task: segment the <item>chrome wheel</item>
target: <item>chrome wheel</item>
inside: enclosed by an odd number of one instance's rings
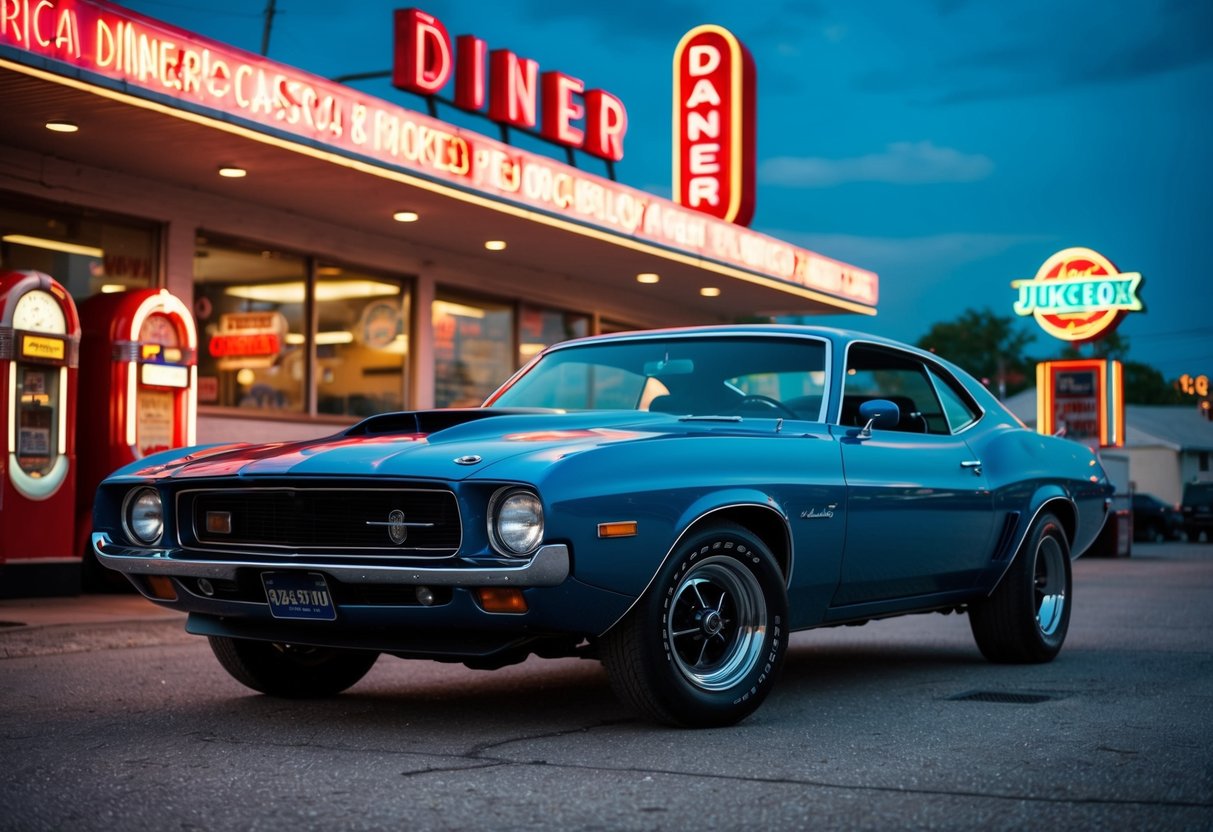
[[[1034,572],[1034,602],[1037,624],[1044,637],[1051,637],[1057,632],[1065,611],[1067,587],[1066,564],[1066,555],[1057,539],[1051,535],[1040,539],[1036,552]]]
[[[670,604],[666,627],[667,642],[671,657],[678,669],[691,684],[706,691],[720,691],[736,686],[754,667],[762,654],[767,624],[767,610],[762,589],[753,573],[735,558],[718,556],[708,558],[689,569],[675,588]]]
[[[688,727],[718,727],[737,723],[754,711],[771,691],[785,658],[788,640],[786,583],[784,574],[764,541],[744,527],[725,520],[690,531],[661,567],[649,589],[628,614],[600,639],[601,655],[613,688],[623,701],[657,722]]]

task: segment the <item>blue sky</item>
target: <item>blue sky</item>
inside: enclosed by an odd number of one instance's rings
[[[1131,343],[1130,358],[1153,365],[1166,375],[1213,373],[1213,150],[1213,0],[748,0],[622,0],[594,4],[540,0],[430,0],[417,6],[441,19],[452,36],[468,33],[618,95],[628,109],[629,127],[618,180],[668,197],[670,190],[671,61],[680,35],[699,23],[717,23],[731,29],[751,50],[758,72],[758,193],[753,228],[879,273],[881,290],[878,317],[834,316],[825,321],[911,341],[971,306],[1011,316],[1013,279],[1031,277],[1050,254],[1070,246],[1093,247],[1125,271],[1141,271],[1146,312],[1131,314],[1119,328]],[[268,57],[328,77],[390,68],[392,10],[408,4],[373,0],[278,0]],[[263,0],[130,0],[128,8],[255,52],[261,47]],[[397,92],[384,80],[355,82],[370,94],[419,109],[421,100]],[[1039,358],[1055,357],[1063,344],[1040,333],[1032,352]],[[1031,318],[1020,321],[1026,332],[1039,332]]]

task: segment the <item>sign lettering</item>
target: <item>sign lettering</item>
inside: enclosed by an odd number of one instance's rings
[[[21,355],[24,357],[47,360],[64,360],[66,353],[65,342],[59,339],[26,335],[22,339]]]
[[[1014,280],[1011,285],[1020,293],[1013,309],[1020,316],[1033,315],[1041,327],[1049,334],[1066,341],[1079,342],[1095,340],[1116,327],[1126,312],[1142,310],[1143,306],[1136,293],[1143,279],[1139,273],[1119,273],[1113,264],[1097,252],[1082,248],[1069,248],[1055,254],[1046,261],[1033,280]]]
[[[488,118],[503,124],[533,130],[539,123],[539,105],[542,101],[542,135],[556,143],[576,148],[612,161],[622,160],[627,121],[621,100],[601,90],[585,90],[582,81],[559,72],[545,72],[541,83],[538,63],[502,48],[489,52]],[[455,39],[454,47],[445,25],[434,16],[413,7],[395,11],[395,51],[392,82],[395,87],[426,96],[438,94],[455,77],[455,105],[470,111],[479,111],[485,104],[485,41],[466,35]],[[585,117],[584,129],[571,123]],[[584,104],[578,102],[574,96],[582,97]]]
[[[755,179],[754,150],[755,67],[748,50],[727,30],[711,24],[694,28],[680,40],[674,56],[674,202],[729,222],[747,226],[753,216]]]
[[[94,0],[0,0],[0,43],[37,57],[29,63],[42,69],[45,59],[65,62],[82,71],[122,82],[128,96],[179,101],[194,112],[212,113],[362,159],[538,209],[591,228],[634,238],[768,278],[865,307],[874,307],[878,299],[878,276],[703,213],[369,96],[336,83]],[[621,159],[628,115],[617,97],[593,88],[579,95],[577,78],[548,82],[556,102],[543,101],[543,114],[556,132],[583,130],[585,151],[607,158]],[[459,53],[453,56],[457,97],[463,79],[464,100],[473,101],[483,90],[487,55],[475,55],[484,43],[458,39]],[[728,109],[695,113],[693,124],[699,141],[708,145],[729,134]],[[699,171],[731,159],[723,144],[718,154],[708,147],[695,151]],[[438,64],[421,63],[426,72],[438,73]],[[584,121],[578,125],[577,106],[585,107]],[[697,58],[706,71],[709,57]]]

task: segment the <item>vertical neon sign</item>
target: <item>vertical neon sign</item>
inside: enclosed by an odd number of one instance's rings
[[[748,226],[754,211],[756,70],[750,53],[733,34],[718,25],[701,25],[686,33],[678,44],[674,54],[673,201],[732,223]]]

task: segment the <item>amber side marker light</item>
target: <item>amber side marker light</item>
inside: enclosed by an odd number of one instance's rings
[[[177,594],[171,580],[164,576],[148,576],[146,579],[149,588],[153,596],[158,599],[172,601],[177,599]]]
[[[619,521],[598,524],[598,538],[607,538],[630,537],[637,534],[637,521]]]
[[[514,588],[482,587],[476,589],[477,598],[481,606],[485,611],[495,613],[525,613],[528,609],[527,603],[522,591]]]

